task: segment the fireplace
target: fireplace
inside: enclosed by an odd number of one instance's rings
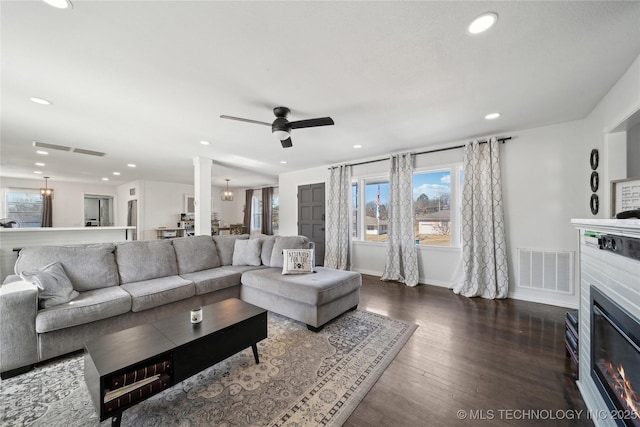
[[[619,426],[629,426],[640,427],[640,321],[599,291],[597,287],[590,286],[591,300],[591,376],[596,386],[610,410]]]

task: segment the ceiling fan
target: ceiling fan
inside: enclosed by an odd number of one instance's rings
[[[292,141],[290,135],[292,129],[304,128],[321,126],[334,125],[334,120],[328,117],[317,118],[290,122],[286,119],[290,112],[289,108],[285,107],[277,107],[273,109],[276,119],[271,123],[225,115],[221,115],[220,118],[234,120],[262,125],[271,126],[273,135],[276,136],[281,143],[283,148],[287,148],[292,147]]]

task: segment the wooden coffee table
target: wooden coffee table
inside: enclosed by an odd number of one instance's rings
[[[251,346],[255,360],[259,364],[257,343],[267,337],[267,311],[238,299],[233,298],[203,307],[203,319],[201,323],[191,324],[189,311],[164,319],[103,336],[85,344],[85,356],[84,360],[85,380],[95,407],[101,422],[111,417],[112,426],[119,426],[123,411],[157,393]],[[165,373],[169,375],[162,389],[113,409],[108,410],[103,400],[114,378],[168,361],[171,368]]]

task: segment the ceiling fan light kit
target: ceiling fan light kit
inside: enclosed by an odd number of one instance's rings
[[[291,130],[295,129],[321,126],[334,125],[334,121],[330,117],[326,117],[289,122],[287,118],[290,112],[289,108],[285,107],[274,107],[273,112],[276,118],[271,124],[264,122],[236,117],[233,116],[221,115],[220,118],[246,122],[249,123],[266,125],[271,126],[273,135],[280,141],[283,148],[287,148],[292,147]]]

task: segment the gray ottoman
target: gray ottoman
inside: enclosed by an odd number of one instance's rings
[[[249,303],[302,322],[312,331],[319,331],[327,322],[345,312],[357,308],[359,301],[359,292],[362,281],[360,273],[348,271],[317,267],[315,273],[292,275],[282,275],[282,268],[271,268],[244,272],[241,279],[241,299]]]

